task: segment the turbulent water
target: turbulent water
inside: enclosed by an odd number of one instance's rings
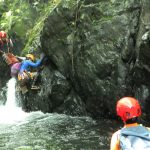
[[[109,150],[109,144],[111,135],[113,130],[114,130],[111,124],[113,122],[107,120],[103,121],[95,121],[88,117],[73,117],[64,115],[52,114],[48,114],[50,113],[45,114],[41,112],[31,112],[29,113],[23,112],[21,108],[17,107],[15,96],[15,79],[11,79],[8,83],[7,97],[7,101],[5,106],[0,106],[0,150]]]

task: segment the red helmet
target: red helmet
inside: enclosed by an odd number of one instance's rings
[[[139,101],[132,97],[125,97],[121,99],[117,102],[116,108],[117,114],[117,115],[121,117],[121,119],[125,122],[129,119],[136,117],[139,117],[141,114],[141,108],[138,102]]]
[[[2,31],[0,31],[0,38],[6,38],[7,35],[6,32]]]

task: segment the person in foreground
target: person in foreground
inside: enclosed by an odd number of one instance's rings
[[[120,116],[124,124],[124,127],[113,134],[111,139],[110,150],[150,150],[150,128],[145,127],[140,124],[138,124],[138,119],[141,115],[141,108],[139,102],[133,97],[122,97],[117,103],[116,107],[117,115]]]

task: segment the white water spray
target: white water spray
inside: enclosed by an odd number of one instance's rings
[[[7,86],[7,100],[5,106],[0,106],[0,123],[13,123],[23,120],[28,114],[22,111],[23,110],[19,107],[17,107],[16,100],[15,92],[16,80],[15,78],[12,78],[8,81]]]
[[[15,89],[16,83],[16,79],[15,78],[11,78],[8,82],[7,85],[8,89],[7,87],[7,99],[5,107],[10,110],[12,110],[16,108],[17,107],[16,102]]]

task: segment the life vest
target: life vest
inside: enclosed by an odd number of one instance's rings
[[[4,52],[3,57],[5,61],[8,65],[12,65],[19,62],[19,60],[11,53],[5,53]]]
[[[33,73],[25,71],[23,72],[18,74],[18,80],[21,81],[19,80],[29,79],[27,80],[33,79]]]
[[[26,86],[29,85],[31,78],[30,72],[29,74],[27,71],[25,71],[23,72],[18,74],[18,79],[20,87]]]
[[[120,149],[123,150],[150,150],[150,132],[147,128],[140,125],[132,127],[130,127],[121,129],[120,140]]]
[[[22,85],[23,83],[23,85],[28,83],[29,82],[34,79],[35,73],[25,71],[21,73],[18,73],[18,80]]]

